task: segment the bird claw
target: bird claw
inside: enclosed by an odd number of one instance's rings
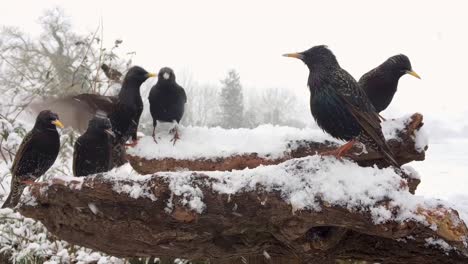
[[[172,139],[171,138],[170,142],[173,142],[173,147],[176,143],[178,139],[179,141],[180,137],[179,134],[177,130],[178,129],[174,129],[173,128],[174,132],[173,131],[174,135]]]
[[[26,185],[32,185],[36,182],[32,180],[25,180],[20,182]]]
[[[322,156],[333,156],[339,160],[342,160],[342,157],[346,155],[349,150],[354,146],[355,140],[352,140],[347,143],[343,145],[336,149],[330,151],[326,151],[319,154]]]

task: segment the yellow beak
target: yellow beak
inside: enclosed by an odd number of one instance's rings
[[[406,73],[415,77],[419,79],[421,79],[421,77],[415,72],[411,70],[407,71],[406,72]]]
[[[157,77],[157,74],[155,73],[149,73],[145,76],[147,76],[147,78],[153,77]]]
[[[58,127],[62,128],[63,130],[64,126],[61,122],[60,120],[55,120],[51,122],[53,124]]]
[[[290,53],[286,54],[282,54],[284,55],[282,56],[289,57],[300,59],[302,60],[304,57],[302,54],[298,53]]]

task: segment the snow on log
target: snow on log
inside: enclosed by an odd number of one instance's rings
[[[254,168],[260,165],[267,165],[278,164],[287,160],[312,155],[337,148],[343,142],[333,139],[318,129],[301,129],[266,125],[253,129],[234,129],[187,127],[182,129],[182,138],[174,147],[170,140],[171,136],[165,131],[159,133],[157,145],[151,137],[144,137],[139,140],[139,144],[134,148],[129,149],[127,158],[136,171],[142,174],[148,174],[163,171],[173,171],[184,169],[195,171],[223,171],[237,169]],[[423,116],[417,113],[410,116],[386,121],[382,123],[383,132],[400,165],[416,160],[424,160],[427,141],[423,129]],[[389,166],[379,153],[371,150],[363,152],[358,143],[350,152],[349,158],[363,166],[367,166],[375,164],[381,167]]]
[[[410,194],[407,181],[392,168],[362,167],[351,161],[315,155],[289,160],[279,164],[229,172],[211,171],[200,173],[188,171],[166,172],[143,176],[136,173],[128,164],[107,173],[82,178],[62,177],[35,184],[25,190],[19,209],[22,214],[41,221],[53,234],[67,241],[120,257],[137,256],[177,257],[189,259],[210,259],[210,263],[240,263],[240,259],[268,259],[271,264],[276,259],[288,260],[280,263],[335,263],[336,259],[357,259],[383,263],[466,263],[468,259],[468,230],[456,211],[440,201]]]

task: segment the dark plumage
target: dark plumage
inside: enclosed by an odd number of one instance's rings
[[[52,102],[48,103],[52,109],[58,109],[62,112],[66,113],[64,120],[70,123],[73,127],[79,129],[82,133],[87,126],[89,120],[98,113],[107,115],[111,121],[112,129],[115,134],[113,160],[114,166],[121,166],[125,161],[125,149],[123,145],[131,138],[135,145],[137,140],[137,130],[141,114],[143,110],[143,103],[140,92],[140,86],[149,78],[157,75],[148,72],[139,66],[133,66],[127,73],[122,83],[122,86],[118,96],[106,96],[94,94],[81,94],[55,100]]]
[[[346,71],[340,67],[334,54],[325,46],[315,46],[310,49],[300,53],[285,54],[284,56],[297,58],[302,60],[306,64],[309,69],[308,85],[311,93],[310,102],[310,106],[312,114],[318,125],[326,132],[332,136],[339,139],[351,141],[337,151],[337,156],[340,156],[351,147],[355,139],[372,148],[381,151],[385,158],[393,165],[398,166],[386,142],[381,130],[380,121],[374,108],[364,92],[358,85],[354,78]]]
[[[140,92],[140,86],[150,77],[154,77],[156,74],[149,73],[141,67],[135,66],[129,70],[124,79],[119,93],[117,102],[114,105],[114,109],[108,115],[111,122],[113,131],[116,135],[116,139],[123,143],[124,143],[131,137],[133,141],[137,141],[137,130],[141,114],[143,110],[143,103]]]
[[[421,78],[412,69],[411,63],[407,56],[401,54],[389,58],[382,64],[363,75],[358,82],[360,86],[366,93],[378,113],[386,109],[392,101],[394,95],[397,90],[398,82],[402,75],[409,74],[417,78]]]
[[[89,121],[89,125],[87,131],[77,139],[74,146],[73,167],[73,172],[75,176],[85,176],[102,172],[106,172],[112,169],[112,150],[114,133],[112,131],[111,121],[107,118],[97,116]]]
[[[12,172],[11,191],[2,208],[12,208],[16,206],[27,183],[34,181],[45,173],[54,163],[59,152],[60,144],[60,138],[55,126],[63,127],[62,123],[58,120],[58,115],[49,110],[45,110],[40,112],[36,119],[34,127],[24,138],[16,154],[11,171]]]
[[[139,66],[133,66],[127,73],[122,83],[122,86],[118,96],[106,96],[95,94],[81,94],[58,99],[46,103],[54,109],[59,109],[67,113],[66,118],[62,117],[63,121],[70,121],[66,123],[83,132],[85,131],[89,120],[99,113],[107,114],[112,124],[112,128],[119,142],[125,142],[131,138],[135,141],[139,121],[143,108],[143,103],[140,92],[140,86],[149,78],[157,75],[148,72]]]
[[[150,110],[153,120],[153,137],[156,142],[155,132],[157,121],[168,122],[175,122],[179,123],[183,116],[187,99],[185,91],[181,86],[177,84],[175,75],[172,69],[165,67],[160,70],[157,83],[152,88],[148,98],[150,105]],[[174,137],[171,141],[176,142],[179,138],[177,123],[173,129]]]

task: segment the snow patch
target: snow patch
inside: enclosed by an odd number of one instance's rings
[[[448,252],[454,249],[453,247],[448,244],[448,243],[441,239],[435,239],[431,237],[425,239],[426,243],[425,245],[428,247],[431,246],[435,246],[440,248],[446,252]]]
[[[413,179],[421,179],[421,176],[412,166],[408,165],[403,165],[401,168],[405,173]]]
[[[129,163],[128,163],[120,167],[114,169],[104,174],[98,174],[91,177],[103,177],[105,180],[113,182],[113,190],[119,193],[127,193],[131,197],[135,199],[142,198],[150,198],[153,202],[157,200],[152,191],[153,187],[151,185],[151,176],[142,176],[136,173],[133,169]],[[128,181],[121,181],[126,180]]]
[[[162,123],[158,122],[156,129],[156,136],[158,143],[156,144],[150,136],[142,137],[136,146],[128,150],[128,154],[141,157],[148,159],[158,159],[169,158],[193,160],[201,157],[209,159],[211,158],[226,157],[253,153],[257,153],[260,157],[273,159],[282,157],[297,146],[296,142],[307,141],[323,142],[328,141],[342,144],[343,142],[333,138],[319,129],[315,128],[306,128],[302,129],[290,127],[270,125],[262,125],[252,129],[241,128],[239,129],[225,129],[218,127],[206,128],[208,127],[187,127],[179,126],[179,132],[181,136],[181,140],[177,141],[175,147],[171,141],[173,135],[168,131],[173,128],[173,123]],[[387,140],[393,138],[398,138],[398,132],[404,130],[407,123],[411,121],[411,114],[402,118],[389,120],[382,123],[383,133]],[[418,135],[417,138],[418,142],[425,142]]]
[[[268,125],[262,125],[253,129],[225,129],[218,127],[211,128],[201,127],[187,127],[179,126],[179,131],[181,138],[174,147],[170,141],[173,136],[158,123],[156,135],[158,142],[157,145],[150,136],[141,138],[136,146],[128,150],[128,154],[149,159],[158,159],[165,158],[186,159],[193,160],[201,157],[206,158],[230,157],[228,156],[256,153],[260,156],[266,158],[276,158],[284,156],[284,151],[288,149],[288,142],[296,140],[312,140],[320,142],[327,140],[338,143],[341,142],[332,138],[320,130],[311,128],[305,129],[301,129],[289,127]]]
[[[421,152],[425,151],[425,150],[429,143],[428,135],[426,131],[425,127],[421,127],[419,130],[415,131],[415,139],[414,137],[415,145],[415,150],[416,150],[421,153]]]
[[[361,167],[350,161],[345,160],[341,161],[331,157],[312,156],[288,161],[278,165],[260,167],[229,172],[212,171],[202,173],[208,177],[201,179],[192,172],[167,172],[159,175],[166,178],[173,195],[167,205],[169,213],[172,209],[174,196],[182,198],[182,204],[199,213],[203,212],[206,206],[203,202],[203,193],[198,186],[202,185],[209,186],[216,192],[229,195],[252,191],[278,191],[283,199],[290,204],[294,210],[309,210],[320,211],[322,202],[328,206],[341,206],[353,210],[369,210],[375,224],[384,223],[391,220],[400,221],[413,220],[426,223],[425,217],[417,213],[418,208],[435,208],[441,203],[437,200],[425,199],[421,196],[411,195],[405,185],[400,184],[404,180],[391,168],[380,169],[376,167]],[[380,205],[384,201],[390,201],[386,206]],[[392,213],[392,208],[399,208],[396,213]],[[265,204],[269,201],[259,201]]]
[[[391,138],[398,138],[398,135],[400,132],[405,130],[406,126],[410,121],[411,123],[411,116],[413,115],[406,115],[402,117],[395,119],[390,119],[386,120],[381,123],[382,129],[382,131],[384,135],[387,140]]]

